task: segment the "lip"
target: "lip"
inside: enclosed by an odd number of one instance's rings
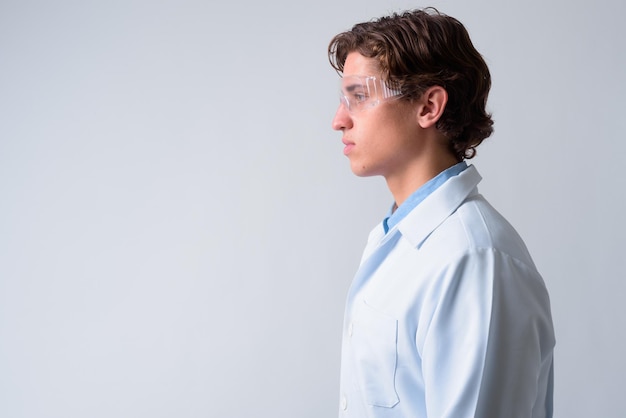
[[[345,146],[343,151],[344,155],[348,155],[355,145],[354,143],[349,141],[345,139],[342,139],[342,142]]]

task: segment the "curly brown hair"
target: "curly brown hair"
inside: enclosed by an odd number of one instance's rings
[[[443,87],[448,92],[448,101],[443,113],[435,127],[449,139],[449,148],[458,160],[469,159],[475,156],[477,146],[493,133],[493,121],[490,114],[486,112],[486,103],[491,84],[490,72],[483,58],[474,47],[464,26],[456,19],[441,13],[432,8],[394,14],[354,25],[351,30],[336,35],[329,44],[328,55],[331,64],[341,75],[348,53],[357,52],[366,57],[377,60],[383,76],[394,89],[400,89],[403,99],[412,101],[420,98],[426,89],[435,85]]]

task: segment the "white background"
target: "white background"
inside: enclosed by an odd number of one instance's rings
[[[341,325],[344,298],[367,235],[392,202],[381,178],[361,179],[351,175],[339,137],[329,126],[337,104],[336,75],[327,63],[326,50],[329,38],[359,22],[394,11],[431,5],[462,20],[492,70],[493,86],[489,107],[495,118],[495,134],[482,145],[474,162],[485,179],[480,191],[520,230],[550,290],[557,337],[555,417],[622,417],[626,343],[624,291],[625,181],[622,166],[626,157],[625,4],[620,1],[436,1],[426,4],[409,1],[353,0],[211,2],[207,1],[0,1],[0,416],[8,418],[149,417],[226,417],[319,418],[336,416]]]

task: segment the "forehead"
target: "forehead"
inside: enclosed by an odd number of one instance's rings
[[[377,76],[378,77],[380,76],[380,72],[377,61],[375,59],[366,57],[357,52],[352,52],[347,55],[343,70],[343,76],[345,77],[355,75]]]

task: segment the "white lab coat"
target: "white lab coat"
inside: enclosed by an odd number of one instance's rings
[[[482,178],[472,165],[460,174],[451,178],[432,193],[385,235],[381,224],[371,232],[360,266],[348,294],[344,327],[340,392],[340,417],[462,418],[466,417],[507,418],[552,417],[553,349],[555,342],[547,290],[522,240],[508,222],[487,203],[475,188]]]

